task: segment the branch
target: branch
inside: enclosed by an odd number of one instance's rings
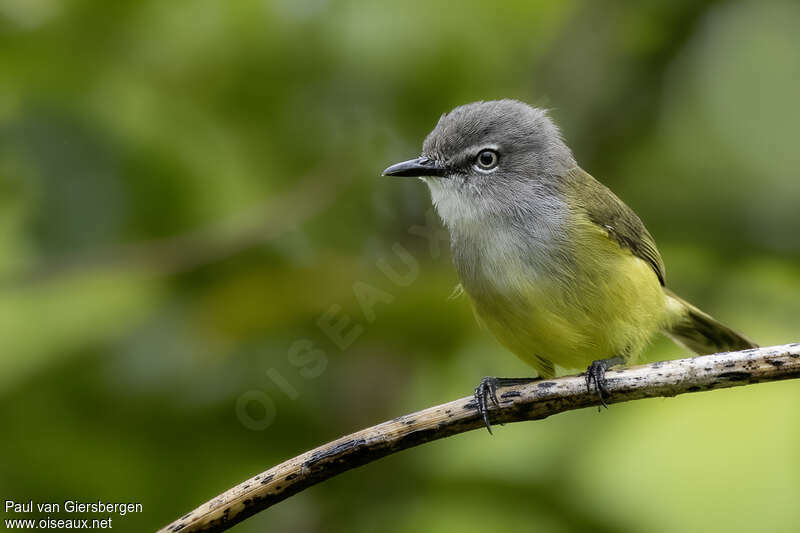
[[[307,488],[341,473],[402,450],[435,440],[483,427],[483,423],[472,397],[466,397],[394,419],[340,438],[282,463],[232,488],[162,529],[157,533],[222,532],[251,516]],[[607,377],[610,396],[606,403],[616,403],[645,398],[675,396],[679,394],[711,390],[770,381],[800,378],[800,343],[784,345],[660,362],[608,371]],[[491,407],[490,419],[494,424],[543,419],[554,414],[600,404],[597,395],[587,392],[584,376],[568,376],[498,389],[500,408]]]

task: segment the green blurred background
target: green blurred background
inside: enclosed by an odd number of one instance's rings
[[[800,149],[800,5],[796,2],[657,1],[653,2],[446,1],[366,2],[328,0],[176,1],[0,0],[0,492],[4,499],[139,501],[146,511],[114,520],[118,531],[152,531],[244,479],[307,449],[373,423],[468,394],[483,375],[526,375],[530,371],[476,326],[465,298],[447,300],[457,280],[445,246],[431,248],[417,227],[429,224],[430,202],[423,183],[379,178],[386,165],[415,155],[442,111],[473,100],[511,97],[550,108],[582,166],[617,192],[643,218],[661,247],[671,288],[764,345],[800,341]],[[493,438],[480,430],[398,454],[314,487],[234,528],[236,532],[575,531],[797,531],[800,514],[800,386],[785,382],[582,411],[499,428]],[[359,334],[342,350],[316,323],[330,309]],[[403,271],[396,244],[412,255],[420,269],[405,287],[386,279],[381,259]],[[324,352],[326,365],[303,371],[288,352],[301,339]],[[366,283],[387,293],[366,317],[352,291]],[[684,356],[681,349],[660,338],[646,354],[649,360]]]

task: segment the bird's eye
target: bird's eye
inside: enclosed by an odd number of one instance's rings
[[[478,154],[475,160],[475,167],[481,171],[489,171],[495,169],[499,162],[499,155],[495,150],[489,149],[485,149]]]

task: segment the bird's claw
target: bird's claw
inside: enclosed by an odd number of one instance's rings
[[[493,377],[484,377],[474,391],[474,396],[477,406],[477,410],[482,417],[486,427],[490,434],[492,434],[491,425],[489,421],[487,399],[498,408],[500,405],[496,395],[497,387],[497,378]]]
[[[533,378],[510,378],[484,377],[476,388],[474,394],[477,410],[482,417],[486,427],[490,434],[492,434],[491,425],[488,414],[490,401],[496,408],[500,408],[500,403],[497,397],[497,391],[498,387],[511,386],[525,384],[535,380]]]
[[[593,383],[597,395],[603,408],[608,408],[605,399],[610,395],[605,374],[610,365],[608,360],[597,360],[592,362],[586,370],[585,377],[587,392],[591,393],[591,387]]]

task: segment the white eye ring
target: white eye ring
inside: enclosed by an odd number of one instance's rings
[[[474,167],[479,171],[484,172],[492,171],[497,168],[499,161],[499,154],[494,149],[484,149],[478,153],[475,159]]]

